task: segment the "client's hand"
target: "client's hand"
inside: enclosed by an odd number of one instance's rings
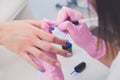
[[[40,21],[24,20],[22,21],[15,21],[3,23],[0,23],[0,44],[5,47],[12,51],[12,52],[16,53],[22,57],[29,63],[31,64],[37,69],[42,68],[36,64],[30,57],[29,55],[31,54],[37,57],[38,58],[42,59],[42,60],[47,62],[53,65],[57,65],[58,66],[60,65],[59,61],[55,59],[48,56],[42,52],[43,50],[48,52],[52,54],[58,54],[64,56],[68,56],[68,52],[64,50],[58,48],[50,44],[50,43],[61,44],[59,45],[64,45],[66,44],[66,40],[61,39],[41,29],[41,23]]]

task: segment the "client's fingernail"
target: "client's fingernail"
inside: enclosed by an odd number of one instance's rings
[[[50,29],[53,30],[55,29],[54,26],[49,26]]]
[[[68,41],[67,40],[65,45],[67,46],[70,46],[72,44]]]
[[[74,54],[69,53],[67,53],[66,57],[70,57]]]
[[[59,67],[62,65],[58,62],[56,62],[55,65]]]
[[[43,71],[44,73],[44,70],[40,68],[40,69],[37,70],[42,73]]]

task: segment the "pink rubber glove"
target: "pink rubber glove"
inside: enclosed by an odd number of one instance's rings
[[[41,79],[39,80],[64,80],[64,78],[61,68],[62,67],[54,66],[36,57],[32,55],[31,54],[32,59],[39,65],[43,68],[44,68],[45,72],[42,72],[41,77]],[[47,20],[48,21],[44,20],[48,23],[43,23],[41,24],[41,28],[46,31],[51,33],[50,28],[49,30],[49,25],[47,24],[52,24],[52,20],[51,22]],[[57,59],[57,58],[56,54],[52,53],[50,53],[43,51],[45,54],[55,59]]]
[[[71,37],[77,45],[84,49],[86,51],[87,51],[88,54],[94,58],[98,58],[102,56],[106,53],[106,48],[105,44],[103,40],[101,40],[101,42],[100,46],[99,51],[96,51],[97,39],[95,36],[93,36],[85,23],[83,24],[77,25],[77,26],[73,24],[68,20],[72,20],[70,21],[74,20],[78,20],[83,19],[83,17],[80,12],[72,10],[72,9],[65,7],[63,7],[59,12],[57,16],[57,24],[59,24],[58,29],[59,27],[59,30],[65,33],[69,33]]]

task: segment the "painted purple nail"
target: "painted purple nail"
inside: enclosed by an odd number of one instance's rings
[[[49,26],[50,29],[53,30],[55,29],[54,26]]]
[[[67,46],[70,46],[72,44],[68,41],[67,40],[65,45]]]
[[[42,73],[43,71],[44,73],[44,70],[40,68],[40,69],[37,70]]]

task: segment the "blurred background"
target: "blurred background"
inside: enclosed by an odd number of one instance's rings
[[[89,12],[90,14],[90,10],[88,10],[92,8],[88,5],[87,1],[89,0],[29,0],[29,3],[32,11],[35,18],[35,19],[40,20],[38,19],[42,19],[46,17],[50,19],[55,19],[57,14],[57,13],[62,6],[66,6],[77,10],[84,14],[85,17],[87,17],[95,15],[95,13],[90,15]]]

